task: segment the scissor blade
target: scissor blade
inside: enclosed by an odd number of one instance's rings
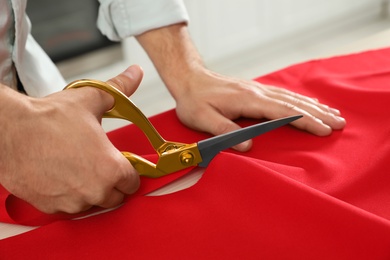
[[[298,115],[296,116],[292,116],[265,122],[250,126],[231,132],[221,135],[217,136],[198,142],[198,148],[200,152],[202,158],[202,162],[198,166],[202,167],[206,167],[213,158],[221,151],[231,147],[265,133],[290,123],[302,117],[302,115]]]

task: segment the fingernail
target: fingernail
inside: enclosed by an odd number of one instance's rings
[[[329,108],[330,112],[336,115],[340,115],[341,114],[339,110],[334,108]]]
[[[340,122],[344,122],[345,123],[346,122],[345,118],[339,116],[335,116],[336,120]]]
[[[131,65],[133,66],[128,67],[122,74],[132,79],[140,77],[143,72],[142,68],[140,66],[136,65]]]

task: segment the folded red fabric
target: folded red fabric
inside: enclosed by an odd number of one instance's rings
[[[340,109],[347,122],[346,128],[327,137],[317,137],[289,126],[284,127],[255,138],[253,150],[246,153],[227,151],[219,154],[209,165],[200,181],[191,188],[168,195],[152,197],[142,195],[171,180],[143,179],[140,192],[127,198],[126,203],[117,210],[85,219],[56,221],[30,232],[0,241],[0,258],[10,259],[35,258],[77,259],[94,258],[101,259],[114,258],[161,259],[238,259],[257,259],[261,258],[284,259],[390,259],[390,120],[389,113],[390,91],[390,48],[302,63],[256,79],[262,83],[284,87],[306,95],[318,98],[321,102]],[[193,131],[181,125],[172,110],[150,119],[165,139],[188,143],[203,139],[209,135]],[[127,126],[109,134],[111,141],[121,150],[134,152],[141,155],[153,154],[153,149],[135,126]],[[23,215],[24,209],[11,202],[0,212],[8,216]],[[9,195],[3,192],[0,197],[3,206]],[[240,125],[252,124],[254,120],[240,120]]]

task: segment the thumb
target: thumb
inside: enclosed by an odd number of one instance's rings
[[[241,127],[232,121],[226,118],[223,119],[226,119],[220,122],[220,124],[224,124],[220,126],[221,128],[222,129],[226,129],[222,132],[217,133],[214,135],[219,135],[231,132],[236,130],[241,129]],[[249,140],[245,141],[232,147],[233,149],[238,151],[241,152],[245,152],[249,150],[252,146],[252,140]]]
[[[132,65],[124,71],[115,77],[110,79],[106,82],[116,88],[127,96],[133,94],[138,87],[142,79],[143,75],[143,71],[140,66],[136,65]],[[100,102],[98,102],[94,99],[95,102],[89,102],[89,105],[94,114],[101,118],[104,112],[112,108],[114,101],[113,96],[103,90],[91,88],[83,88],[84,91],[93,91],[90,89],[94,89],[94,93],[98,93],[99,99],[100,97]],[[89,99],[90,95],[83,95]]]
[[[140,84],[143,77],[143,71],[141,67],[137,65],[132,65],[120,74],[115,77],[108,80],[107,83],[108,83],[124,93],[127,97],[133,94]]]
[[[210,133],[214,135],[219,135],[231,132],[236,130],[241,129],[241,127],[229,119],[217,112],[219,111],[212,110],[208,110],[207,120],[202,120],[206,122],[197,122],[201,124],[203,123],[203,125],[202,129],[203,129]],[[238,151],[243,152],[247,151],[252,147],[252,143],[251,139],[246,141],[232,147],[234,149]],[[211,125],[210,122],[214,122]]]

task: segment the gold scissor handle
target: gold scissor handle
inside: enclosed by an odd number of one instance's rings
[[[115,101],[113,107],[103,115],[105,116],[103,117],[124,119],[132,122],[142,130],[159,156],[158,166],[135,154],[127,152],[121,152],[130,162],[133,166],[141,175],[155,178],[195,165],[201,161],[199,152],[197,150],[195,146],[173,142],[168,142],[163,139],[140,109],[125,95],[120,91],[108,83],[100,81],[83,79],[75,81],[67,85],[64,89],[86,87],[94,87],[102,90],[112,95]],[[188,156],[183,152],[188,147],[195,158],[190,164],[186,161]]]
[[[65,89],[73,88],[86,87],[94,87],[102,90],[112,95],[115,101],[113,107],[108,111],[104,115],[104,117],[111,118],[118,118],[127,120],[132,122],[140,128],[145,134],[154,148],[156,150],[163,146],[166,142],[160,135],[144,114],[142,112],[129,98],[120,91],[111,85],[103,81],[82,79],[83,80],[78,80],[71,83],[66,86]]]

